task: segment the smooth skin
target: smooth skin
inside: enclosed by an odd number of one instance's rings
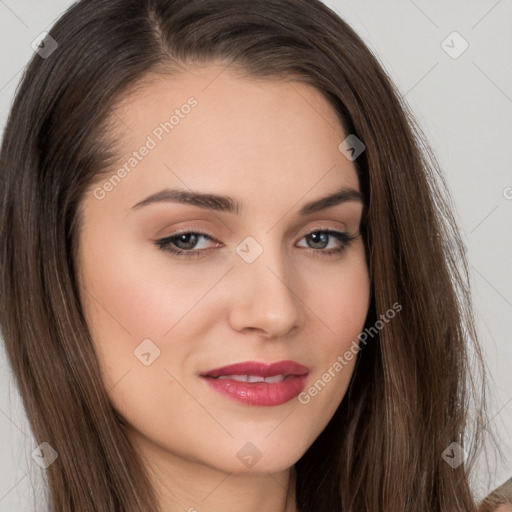
[[[294,465],[326,426],[345,395],[355,364],[355,357],[305,405],[296,398],[279,406],[251,406],[220,395],[199,377],[199,372],[238,362],[294,360],[310,368],[306,389],[310,388],[354,342],[364,326],[369,304],[370,284],[362,237],[359,232],[363,204],[354,199],[302,217],[297,212],[308,202],[335,193],[343,186],[360,191],[354,164],[337,149],[346,136],[332,108],[315,88],[295,81],[246,79],[219,64],[196,66],[177,76],[156,75],[131,92],[113,114],[113,130],[124,146],[112,171],[113,175],[151,136],[159,143],[100,200],[91,189],[83,199],[84,216],[77,263],[83,308],[99,359],[106,388],[114,407],[130,425],[130,438],[146,460],[164,511],[239,512],[295,512]],[[146,197],[167,188],[232,196],[243,206],[238,214],[167,201],[131,208]],[[191,257],[177,256],[158,247],[155,241],[172,236],[179,228],[211,236],[174,241],[174,247],[197,253]],[[160,142],[152,133],[191,97],[198,102]],[[264,251],[250,264],[235,249],[250,235]],[[161,353],[147,366],[133,353],[148,338]],[[332,235],[306,236],[327,229],[357,236],[341,253],[325,253],[345,244]],[[258,461],[250,467],[237,455],[244,446]]]

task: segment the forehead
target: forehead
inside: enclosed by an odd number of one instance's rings
[[[293,197],[297,200],[315,187],[320,191],[332,191],[342,185],[359,188],[354,165],[342,155],[337,147],[346,136],[335,111],[320,92],[308,84],[282,79],[255,79],[243,77],[220,65],[210,65],[191,69],[177,75],[150,75],[121,100],[111,115],[119,158],[111,170],[113,174],[124,166],[123,179],[111,196],[126,197],[133,202],[143,194],[155,192],[157,187],[176,186],[215,193],[228,192],[237,198],[263,189],[270,194]]]

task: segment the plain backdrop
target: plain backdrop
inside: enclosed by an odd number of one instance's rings
[[[504,458],[495,458],[490,471],[482,469],[475,482],[476,493],[480,496],[512,476],[512,346],[511,339],[512,315],[512,0],[506,0],[392,0],[326,0],[326,4],[339,13],[360,35],[380,61],[407,100],[429,141],[446,177],[455,205],[457,218],[469,251],[472,276],[472,285],[478,324],[487,363],[493,378],[493,394],[490,403],[492,426],[497,429]],[[32,485],[40,492],[40,482],[32,477],[34,463],[30,455],[36,447],[1,347],[0,357],[0,512],[35,511],[29,492]],[[65,0],[0,0],[0,127],[2,131],[23,69],[33,52],[31,44],[42,32],[50,29],[57,17],[73,3]]]

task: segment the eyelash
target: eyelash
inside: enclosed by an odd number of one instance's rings
[[[205,233],[194,231],[182,231],[159,240],[155,241],[155,245],[160,249],[164,251],[169,252],[177,256],[187,258],[202,257],[201,253],[207,252],[209,249],[189,250],[184,250],[176,248],[171,245],[172,241],[183,235],[198,235],[212,241],[217,241],[212,237]],[[318,233],[323,233],[336,238],[343,243],[339,248],[327,250],[321,249],[306,248],[315,256],[334,256],[343,253],[358,236],[347,233],[330,229],[318,229],[305,234],[302,238]]]

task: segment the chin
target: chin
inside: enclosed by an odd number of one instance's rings
[[[285,471],[292,467],[302,456],[304,452],[297,449],[299,442],[295,443],[291,446],[282,443],[280,439],[276,437],[275,443],[270,443],[266,440],[250,442],[237,443],[236,449],[223,451],[219,456],[215,458],[215,466],[223,471],[235,474],[246,475],[264,475],[268,473],[276,473]]]

